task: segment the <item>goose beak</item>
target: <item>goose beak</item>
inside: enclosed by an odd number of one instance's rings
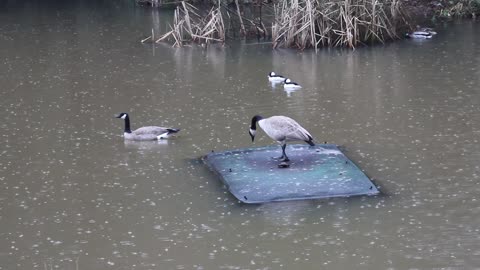
[[[120,118],[121,116],[121,114],[114,114],[114,118]]]
[[[253,142],[254,142],[254,138],[255,136],[251,134],[250,134],[252,141]]]

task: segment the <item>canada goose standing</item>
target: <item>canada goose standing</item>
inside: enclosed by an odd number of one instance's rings
[[[294,120],[288,117],[284,116],[273,116],[268,118],[264,118],[260,115],[256,115],[252,118],[249,133],[251,137],[253,143],[256,132],[256,126],[257,122],[266,134],[271,138],[281,144],[282,151],[282,155],[279,159],[282,161],[290,161],[285,151],[287,141],[304,141],[310,145],[314,146],[313,138],[307,130],[301,126]]]
[[[180,131],[180,129],[172,128],[167,128],[155,126],[147,126],[139,128],[131,132],[130,125],[130,121],[128,113],[120,113],[114,117],[124,119],[125,124],[124,135],[125,140],[135,140],[140,141],[153,140],[168,139],[171,135],[176,133]]]

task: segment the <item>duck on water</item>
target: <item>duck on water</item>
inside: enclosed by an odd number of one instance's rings
[[[269,81],[272,82],[278,83],[280,82],[284,82],[284,81],[286,78],[284,76],[277,74],[274,72],[270,72],[268,76]]]
[[[292,81],[292,80],[288,78],[284,80],[284,89],[292,90],[301,88],[301,86],[297,83]]]
[[[407,33],[406,36],[407,38],[418,39],[429,39],[433,37],[433,36],[437,34],[438,33],[431,28],[426,27],[422,27],[424,28],[417,26],[417,30],[410,33]]]

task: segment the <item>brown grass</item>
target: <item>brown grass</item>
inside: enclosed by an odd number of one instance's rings
[[[275,6],[275,18],[272,28],[273,47],[293,47],[301,49],[310,48],[317,49],[321,46],[337,46],[354,48],[360,44],[375,42],[384,42],[389,39],[394,39],[398,37],[396,23],[401,16],[399,0],[341,0],[337,1],[309,0],[284,0],[279,4]]]
[[[320,47],[325,46],[354,48],[362,44],[381,43],[400,37],[398,25],[406,25],[399,0],[278,0],[281,1],[273,6],[273,21],[271,31],[273,48],[284,47],[303,49],[312,48],[316,50]],[[219,2],[207,12],[200,12],[195,6],[183,1],[175,10],[174,19],[169,31],[161,36],[156,42],[172,40],[174,46],[182,46],[189,41],[207,45],[212,42],[224,43],[226,39],[226,29],[224,21],[224,15],[231,24],[232,20],[229,14],[236,14],[239,22],[241,36],[247,36],[251,32],[256,32],[258,37],[268,35],[268,31],[263,23],[262,18],[249,19],[243,16],[237,1],[235,1],[235,10],[230,9]],[[226,14],[221,14],[223,9]]]
[[[171,30],[163,35],[156,41],[157,43],[167,39],[174,40],[173,46],[180,47],[186,42],[195,42],[203,44],[208,44],[213,41],[224,43],[225,39],[225,28],[222,14],[219,7],[212,7],[208,13],[204,16],[200,15],[197,8],[190,4],[182,1],[182,5],[177,7],[174,12],[174,18],[173,25],[169,25]]]

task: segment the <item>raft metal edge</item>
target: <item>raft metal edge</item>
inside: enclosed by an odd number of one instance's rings
[[[226,181],[222,174],[218,171],[214,169],[212,165],[207,162],[208,156],[212,154],[213,152],[206,155],[201,156],[200,158],[201,160],[213,174],[220,178],[221,181],[226,188],[233,197],[243,202],[245,202],[239,198],[231,191],[230,186]]]

